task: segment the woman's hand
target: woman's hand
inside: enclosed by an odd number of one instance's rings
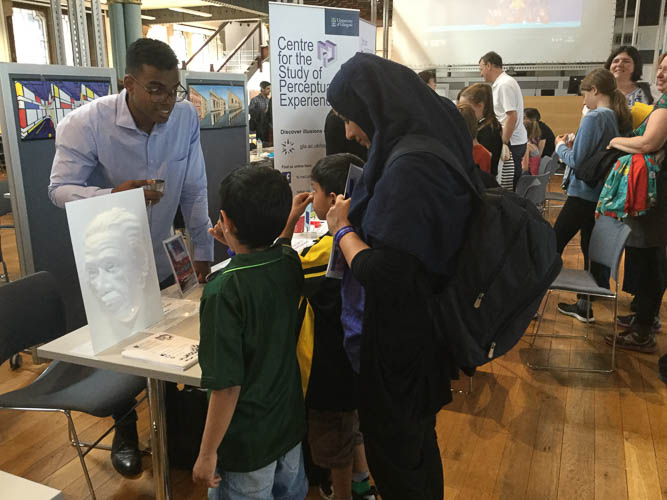
[[[337,195],[335,204],[329,209],[327,215],[327,221],[329,232],[332,236],[335,236],[338,230],[351,224],[347,217],[348,215],[350,204],[350,199],[345,200],[343,195]]]

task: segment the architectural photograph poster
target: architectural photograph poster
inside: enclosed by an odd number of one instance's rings
[[[245,126],[247,121],[244,97],[244,87],[240,86],[213,84],[189,84],[189,99],[195,107],[200,121],[200,129],[206,129]]]

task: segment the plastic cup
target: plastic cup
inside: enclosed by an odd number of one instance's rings
[[[148,184],[143,186],[143,189],[149,191],[157,191],[163,193],[165,188],[165,180],[161,179],[150,179]]]

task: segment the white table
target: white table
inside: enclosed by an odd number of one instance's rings
[[[130,344],[147,337],[148,333],[141,332],[98,354],[93,354],[89,328],[85,326],[38,348],[38,354],[44,358],[65,361],[70,363],[120,372],[147,378],[147,385],[151,424],[150,429],[153,467],[156,497],[159,500],[167,500],[171,498],[169,470],[166,442],[166,434],[165,381],[200,387],[201,371],[198,363],[186,370],[180,370],[122,357],[121,351]],[[191,291],[185,299],[181,300],[175,285],[162,292],[165,318],[148,329],[147,332],[167,332],[194,339],[199,339],[199,301],[202,290],[201,286]]]

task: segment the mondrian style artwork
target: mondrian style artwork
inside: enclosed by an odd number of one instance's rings
[[[97,82],[50,80],[36,80],[18,79],[14,81],[18,111],[18,117],[21,139],[28,140],[54,138],[57,124],[71,111],[99,97],[109,95],[110,91],[110,82]]]
[[[195,107],[200,120],[200,128],[204,129],[246,126],[246,113],[244,103],[244,86],[213,84],[190,84],[189,89],[189,99]]]

